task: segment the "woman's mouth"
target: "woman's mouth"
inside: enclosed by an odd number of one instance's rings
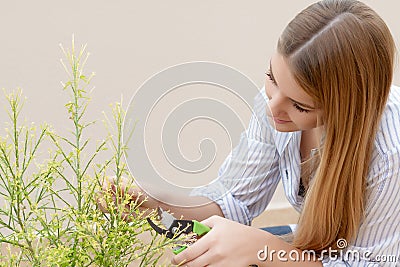
[[[273,117],[274,122],[279,124],[283,124],[291,122],[292,121],[282,120],[275,117]]]

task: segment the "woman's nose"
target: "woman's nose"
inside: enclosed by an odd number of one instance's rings
[[[275,93],[270,95],[268,103],[268,108],[271,113],[272,116],[276,117],[283,112],[286,112],[284,111],[285,107],[285,103],[284,98],[277,92]]]

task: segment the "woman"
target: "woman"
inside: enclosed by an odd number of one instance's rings
[[[243,165],[231,154],[222,167],[220,174],[242,166],[242,171],[236,177],[221,175],[215,183],[194,193],[193,200],[207,198],[214,201],[208,205],[189,209],[170,207],[153,199],[145,203],[146,207],[154,208],[159,205],[187,218],[203,219],[216,214],[202,222],[213,229],[187,249],[173,258],[171,263],[189,266],[246,266],[254,263],[260,266],[364,266],[375,263],[379,266],[385,264],[376,262],[384,255],[400,255],[400,193],[400,130],[395,130],[400,121],[400,89],[391,85],[394,65],[395,47],[393,39],[385,23],[376,13],[363,3],[351,0],[324,0],[310,6],[297,15],[288,25],[279,39],[276,54],[272,56],[264,90],[256,98],[254,115],[247,130],[238,147],[245,142],[252,152],[247,163]],[[300,213],[300,218],[290,243],[271,233],[245,225],[265,209],[277,185],[281,179],[288,199]],[[299,259],[294,256],[311,250],[315,251],[319,257],[308,259]],[[237,182],[230,192],[221,197],[215,198],[233,179]],[[360,253],[346,254],[340,252],[343,248]],[[347,247],[337,241],[348,241]],[[271,251],[283,251],[279,253],[270,255]],[[266,106],[263,96],[269,99]],[[130,192],[134,198],[138,192]]]

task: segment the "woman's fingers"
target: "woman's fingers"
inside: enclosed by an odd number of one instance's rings
[[[105,213],[118,212],[123,219],[127,221],[131,221],[133,217],[141,216],[142,217],[148,217],[160,204],[157,200],[150,197],[146,194],[135,184],[133,180],[122,177],[118,179],[115,177],[110,177],[104,181],[102,185],[102,191],[97,194],[96,199],[100,210]]]
[[[137,207],[137,210],[128,212],[122,212],[121,215],[122,219],[128,222],[132,221],[133,218],[138,218],[138,217],[142,218],[146,218],[154,214],[154,210],[146,208],[140,207],[141,206]]]
[[[95,195],[98,208],[104,213],[108,213],[107,203],[104,197],[104,196],[103,192],[97,192],[96,195]]]
[[[129,181],[125,178],[116,179],[115,177],[109,177],[103,181],[102,186],[102,190],[96,194],[96,200],[100,209],[104,212],[109,212],[110,205],[120,205],[124,202],[128,210],[132,200],[132,195],[124,193],[128,187],[131,187]]]
[[[208,257],[206,257],[206,253],[209,249],[210,244],[205,240],[204,241],[202,237],[192,245],[187,248],[174,257],[172,258],[171,263],[180,266],[181,264],[196,266],[205,266],[209,264],[210,263]],[[202,263],[199,265],[197,264]]]

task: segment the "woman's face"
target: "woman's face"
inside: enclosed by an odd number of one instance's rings
[[[279,53],[275,53],[271,59],[270,64],[270,68],[267,73],[267,77],[265,85],[266,94],[269,99],[266,112],[272,126],[273,124],[277,131],[288,132],[303,130],[310,130],[317,127],[317,122],[321,125],[322,112],[316,105],[311,97],[305,93],[303,89],[296,83],[284,58]]]

